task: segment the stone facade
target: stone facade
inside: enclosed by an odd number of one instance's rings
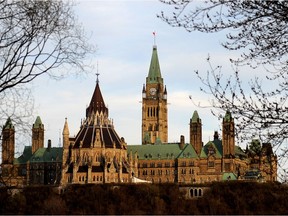
[[[215,131],[213,139],[204,145],[202,141],[202,122],[197,111],[194,111],[190,122],[189,142],[185,143],[185,137],[181,135],[179,143],[168,143],[168,125],[167,90],[161,75],[157,51],[157,47],[153,46],[152,56],[148,75],[142,90],[142,145],[127,145],[123,137],[119,137],[114,128],[113,122],[109,119],[108,110],[104,102],[97,77],[96,86],[89,105],[86,110],[86,118],[81,121],[80,129],[75,137],[70,137],[69,128],[67,118],[65,121],[63,131],[63,148],[52,148],[49,140],[46,149],[44,145],[44,126],[38,116],[32,128],[32,146],[25,146],[23,154],[18,158],[14,158],[15,140],[15,130],[10,117],[2,129],[2,152],[1,177],[4,183],[11,186],[19,186],[43,184],[50,185],[84,184],[89,183],[97,184],[110,183],[129,183],[135,180],[157,183],[172,183],[189,184],[228,180],[245,180],[250,179],[268,181],[277,181],[277,158],[273,151],[270,143],[262,144],[255,139],[245,151],[235,144],[235,126],[232,114],[227,111],[222,121],[222,137]]]
[[[25,146],[23,152],[21,156],[17,158],[14,157],[15,141],[15,131],[14,126],[11,119],[9,118],[3,127],[2,134],[3,134],[2,145],[2,158],[3,158],[1,166],[2,171],[1,176],[2,183],[8,186],[22,187],[28,185],[59,185],[61,177],[62,155],[62,148],[51,147],[51,142],[52,141],[48,140],[48,144],[46,148],[44,146],[44,126],[41,121],[40,117],[38,116],[32,128],[32,146]]]
[[[254,170],[258,170],[261,174],[263,181],[277,181],[277,158],[272,149],[271,144],[262,144],[258,153],[248,148],[245,152],[240,147],[235,145],[235,130],[234,119],[228,110],[222,122],[222,140],[219,135],[215,130],[214,139],[203,146],[202,137],[202,123],[196,110],[190,120],[190,135],[189,143],[185,143],[185,138],[181,135],[179,143],[168,143],[167,124],[167,90],[163,86],[164,81],[161,75],[156,46],[154,46],[148,76],[142,90],[142,145],[128,145],[128,152],[132,155],[137,154],[138,160],[138,168],[137,177],[143,180],[150,181],[157,183],[168,182],[186,184],[238,179],[247,179],[245,174],[249,171]]]
[[[152,56],[148,75],[146,78],[146,85],[143,85],[142,94],[142,144],[153,144],[161,142],[166,143],[168,142],[168,130],[167,95],[167,91],[166,86],[164,86],[163,80],[160,69],[157,51],[157,47],[153,45],[153,49]]]
[[[126,183],[131,182],[134,171],[134,167],[137,167],[137,160],[127,157],[127,145],[125,142],[124,138],[120,138],[114,129],[113,122],[108,117],[108,109],[105,104],[100,89],[99,83],[97,78],[96,86],[89,106],[86,110],[86,118],[82,121],[80,129],[78,133],[75,137],[69,137],[69,130],[67,120],[65,122],[63,132],[63,162],[62,179],[61,184],[64,185],[71,183],[83,184],[90,183],[100,184],[105,183]]]

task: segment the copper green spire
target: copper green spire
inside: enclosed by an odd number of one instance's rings
[[[151,61],[149,71],[148,77],[146,79],[146,84],[150,83],[163,83],[163,79],[161,75],[160,67],[158,57],[156,44],[155,46],[154,44],[153,48]]]
[[[43,126],[40,116],[37,116],[37,117],[34,124],[33,123],[33,128],[43,128]]]
[[[223,120],[226,122],[230,122],[232,120],[232,116],[230,111],[229,110],[227,111],[226,112],[225,116]]]
[[[9,116],[3,128],[4,129],[14,129],[14,126],[13,125],[10,117]]]
[[[197,123],[199,121],[201,124],[201,119],[200,119],[197,111],[195,110],[191,119],[191,122],[194,123],[194,122]]]

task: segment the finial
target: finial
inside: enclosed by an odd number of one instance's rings
[[[99,80],[98,76],[100,75],[98,71],[98,67],[99,69],[98,64],[98,60],[97,63],[97,70],[96,77],[97,75],[96,81],[98,84]]]
[[[157,32],[153,31],[154,42],[154,46],[152,46],[156,48],[156,33]]]

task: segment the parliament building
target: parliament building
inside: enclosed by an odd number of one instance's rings
[[[129,183],[136,182],[189,184],[228,180],[277,181],[277,156],[274,154],[270,143],[261,143],[257,140],[252,140],[251,145],[255,143],[261,146],[260,153],[248,148],[244,150],[235,144],[235,132],[234,119],[232,114],[228,109],[222,121],[222,133],[214,132],[213,140],[203,145],[202,138],[202,123],[197,111],[193,112],[190,121],[190,135],[187,143],[184,136],[179,135],[179,142],[169,143],[168,138],[168,110],[167,105],[168,93],[162,77],[158,57],[157,48],[154,44],[148,75],[142,89],[142,143],[138,145],[130,145],[126,143],[124,138],[118,135],[109,116],[108,109],[104,101],[97,76],[96,85],[89,104],[86,110],[86,118],[82,120],[80,128],[76,136],[70,137],[68,120],[65,119],[63,130],[63,147],[52,147],[50,139],[44,148],[44,125],[38,115],[32,127],[32,146],[25,146],[22,156],[14,158],[15,140],[15,129],[9,117],[2,129],[2,151],[1,180],[4,184],[12,186],[39,185],[57,185],[78,184]]]

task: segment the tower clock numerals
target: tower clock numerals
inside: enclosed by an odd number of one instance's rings
[[[154,88],[150,88],[149,92],[151,96],[152,95],[155,95],[156,93],[156,89]]]

